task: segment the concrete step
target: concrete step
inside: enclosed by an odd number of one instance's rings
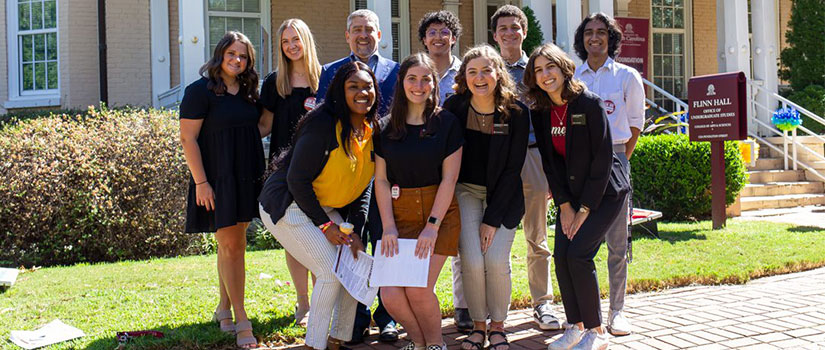
[[[748,183],[760,183],[785,182],[793,182],[805,180],[805,172],[802,170],[760,170],[756,171],[748,171],[749,178]]]
[[[815,161],[820,161],[823,159],[799,147],[797,149],[797,158],[802,161],[808,163]],[[784,152],[777,151],[770,148],[767,158],[784,158]],[[820,156],[825,157],[824,153],[825,153],[822,149],[815,149],[812,147],[808,147],[815,151]],[[789,145],[788,156],[792,158],[793,156],[792,149]],[[762,154],[761,151],[760,149],[760,154]]]
[[[762,157],[758,157],[755,166],[747,168],[751,171],[766,170],[778,170],[784,168],[784,158],[778,157],[779,158]]]
[[[801,206],[816,205],[821,205],[825,204],[825,194],[786,194],[788,195],[768,196],[746,197],[741,197],[741,211],[751,210],[775,208],[785,208]]]
[[[761,183],[753,183],[747,184],[740,194],[743,198],[748,197],[771,196],[793,194],[821,194],[825,193],[825,185],[823,182],[807,181],[800,181],[798,182],[783,182]]]
[[[797,131],[797,142],[805,144],[818,144],[822,145],[823,141],[816,137],[812,136],[801,136],[805,133],[802,131]],[[780,146],[783,142],[783,137],[779,136],[772,136],[770,137],[765,137],[764,139],[769,142]],[[790,138],[790,133],[789,136]]]

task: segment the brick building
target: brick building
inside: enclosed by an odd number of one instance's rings
[[[545,40],[551,40],[571,52],[572,33],[584,14],[597,10],[624,17],[650,18],[648,78],[678,98],[686,98],[686,82],[689,77],[746,67],[754,79],[763,80],[769,89],[776,90],[776,57],[785,44],[784,35],[790,15],[790,0],[300,0],[7,0],[5,6],[0,8],[0,31],[5,31],[4,44],[0,46],[0,82],[0,111],[38,107],[80,108],[98,103],[105,91],[110,105],[171,106],[180,100],[183,86],[197,78],[197,70],[207,58],[211,48],[227,29],[241,30],[250,37],[259,53],[259,70],[265,73],[274,70],[273,35],[284,18],[300,17],[307,22],[316,37],[321,62],[328,62],[350,53],[344,38],[347,13],[359,8],[370,8],[379,14],[384,37],[378,47],[383,55],[397,58],[422,49],[416,33],[418,20],[428,11],[445,9],[458,14],[465,31],[456,49],[458,55],[472,45],[489,41],[489,17],[498,6],[509,3],[533,8],[541,24]],[[101,68],[101,47],[105,47],[105,70]],[[105,3],[105,15],[100,16],[100,3]],[[101,45],[101,34],[105,34],[105,45]],[[749,27],[758,31],[750,35]]]

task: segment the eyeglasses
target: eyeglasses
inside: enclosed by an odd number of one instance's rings
[[[452,32],[448,29],[444,28],[439,31],[435,30],[436,29],[431,29],[426,32],[427,37],[434,37],[438,35],[441,36],[451,36]]]

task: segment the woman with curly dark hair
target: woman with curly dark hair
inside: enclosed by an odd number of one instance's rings
[[[444,103],[444,108],[457,116],[465,137],[460,171],[455,192],[459,204],[461,223],[459,249],[465,298],[474,324],[473,330],[460,346],[466,350],[482,350],[485,338],[489,341],[491,350],[505,350],[510,347],[503,329],[511,297],[510,253],[516,228],[524,214],[524,202],[521,173],[527,150],[529,126],[529,110],[516,99],[515,85],[501,56],[489,44],[471,48],[464,56],[461,67],[456,77],[456,94]],[[488,315],[491,321],[489,333],[486,322]]]
[[[238,347],[251,348],[258,346],[244,307],[246,229],[250,221],[258,216],[256,198],[261,188],[260,178],[264,170],[264,157],[258,125],[259,112],[256,104],[258,97],[258,75],[255,69],[255,51],[249,39],[242,33],[230,31],[218,42],[212,57],[200,70],[202,78],[187,86],[180,108],[181,141],[188,166],[191,173],[186,214],[186,233],[214,232],[218,245],[217,259],[220,297],[213,319],[219,323],[222,331],[236,334]],[[234,310],[235,324],[231,323]]]
[[[342,343],[351,339],[357,302],[342,286],[333,272],[338,246],[347,244],[355,258],[364,249],[360,237],[368,207],[369,187],[376,166],[372,157],[374,140],[373,131],[378,129],[377,112],[379,98],[377,80],[366,64],[356,61],[342,65],[334,76],[322,104],[307,114],[298,124],[292,147],[275,161],[276,170],[266,181],[259,197],[261,218],[265,226],[290,254],[317,277],[311,298],[311,311],[307,326],[306,345],[314,349],[339,349]],[[353,226],[348,230],[341,225],[345,221]]]
[[[629,188],[629,177],[613,150],[609,126],[603,104],[599,97],[586,89],[583,83],[573,78],[576,65],[561,49],[552,44],[546,44],[534,50],[526,67],[523,83],[527,90],[526,99],[531,105],[533,126],[545,173],[557,210],[554,252],[557,279],[569,327],[561,337],[550,344],[548,350],[605,350],[608,346],[608,338],[602,326],[599,289],[594,259],[610,225],[618,216]]]

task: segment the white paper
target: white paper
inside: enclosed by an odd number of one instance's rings
[[[79,337],[85,336],[84,332],[74,327],[67,325],[58,319],[55,320],[34,331],[10,331],[10,340],[17,345],[25,349],[33,349],[70,340]]]
[[[420,259],[415,256],[415,248],[417,243],[417,239],[398,239],[398,253],[392,257],[386,257],[382,254],[381,247],[381,239],[376,244],[377,250],[375,256],[375,261],[373,265],[373,270],[370,279],[370,286],[380,287],[385,286],[410,287],[426,287],[428,278],[430,258]]]
[[[373,257],[361,251],[358,252],[358,259],[354,260],[349,246],[339,245],[335,266],[334,264],[334,273],[343,286],[356,300],[365,305],[371,306],[378,292],[378,288],[369,286],[368,283],[371,270],[373,266]]]
[[[0,268],[0,286],[11,286],[14,284],[19,273],[19,269],[9,268]]]

